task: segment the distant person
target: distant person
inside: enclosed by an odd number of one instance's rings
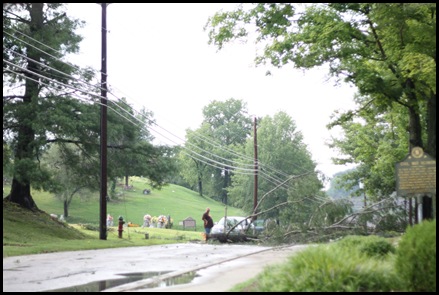
[[[150,227],[151,219],[152,218],[151,215],[147,214],[145,215],[144,216],[144,222],[142,226],[142,228],[145,227]]]
[[[203,213],[202,218],[202,219],[204,223],[205,234],[206,240],[207,241],[212,228],[214,225],[212,217],[210,215],[210,208],[206,208],[206,211]]]
[[[107,216],[107,226],[113,226],[113,218],[109,213]]]

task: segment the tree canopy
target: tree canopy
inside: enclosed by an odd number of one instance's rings
[[[265,212],[261,218],[276,218],[281,217],[285,223],[299,223],[311,213],[312,209],[318,202],[311,200],[318,196],[322,196],[321,190],[323,186],[318,177],[318,172],[306,145],[303,141],[303,135],[297,128],[293,119],[284,112],[278,112],[273,117],[267,116],[260,119],[257,125],[258,174],[257,203],[256,213]],[[232,178],[232,184],[229,188],[230,202],[233,206],[242,207],[248,212],[254,212],[254,175],[242,174],[235,174]],[[240,159],[241,166],[245,164],[245,159],[254,157],[254,131],[247,139],[245,144],[240,151],[245,156]],[[284,206],[289,202],[290,206]]]
[[[81,37],[75,32],[84,22],[66,16],[64,3],[22,3],[18,5],[9,4],[3,6],[3,60],[4,69],[3,78],[3,146],[4,170],[12,176],[11,190],[7,199],[29,209],[38,209],[31,195],[31,188],[58,191],[61,183],[73,173],[86,174],[79,177],[69,179],[93,186],[88,180],[95,179],[94,187],[98,188],[100,121],[100,84],[93,82],[98,73],[91,68],[82,68],[65,61],[66,55],[78,52]],[[148,126],[152,124],[152,114],[145,111],[137,112],[121,98],[114,101],[108,101],[108,149],[112,150],[108,159],[109,177],[122,177],[128,175],[141,175],[149,178],[153,186],[159,187],[164,185],[164,179],[169,171],[173,169],[170,152],[167,147],[155,147],[151,143],[152,138],[147,130]],[[58,151],[56,158],[42,165],[41,159],[55,143]],[[52,176],[56,171],[55,167],[59,161],[69,171],[57,178]]]
[[[239,5],[235,11],[220,11],[210,17],[204,29],[209,32],[209,42],[221,50],[226,44],[236,40],[251,40],[257,43],[261,49],[255,58],[256,65],[269,63],[279,68],[289,64],[301,69],[308,69],[325,65],[329,69],[328,74],[337,83],[350,83],[358,88],[357,109],[335,115],[327,127],[344,126],[346,131],[353,132],[365,128],[363,139],[355,138],[357,143],[363,145],[362,140],[373,141],[373,129],[392,124],[391,120],[399,112],[406,115],[406,121],[399,120],[401,127],[408,131],[407,138],[403,136],[395,136],[393,146],[407,146],[406,154],[413,146],[420,146],[433,157],[436,158],[436,3],[313,3],[304,5],[287,3],[263,3],[249,4]],[[380,156],[388,158],[384,166],[377,162],[370,162],[367,153],[378,151],[371,147],[367,150],[349,149],[350,142],[353,138],[348,136],[340,146],[341,142],[333,142],[332,147],[337,148],[354,162],[368,167],[359,178],[369,178],[369,170],[378,171],[383,168],[385,172],[394,173],[389,166],[394,164],[395,157],[387,157],[395,151],[382,145]],[[369,123],[365,125],[354,125],[357,119],[365,120]],[[379,121],[369,120],[374,116],[379,116]],[[387,191],[395,184],[388,182]],[[369,182],[379,185],[375,180]]]
[[[242,100],[231,98],[225,101],[213,101],[206,106],[202,110],[204,118],[200,128],[194,131],[187,130],[187,141],[185,145],[187,152],[183,151],[180,158],[183,164],[186,169],[181,172],[188,181],[197,182],[198,191],[202,194],[205,192],[212,197],[221,201],[225,204],[228,204],[227,188],[231,185],[231,176],[235,171],[240,172],[242,168],[236,167],[235,160],[236,154],[233,152],[236,146],[240,146],[244,144],[249,134],[252,127],[251,119],[247,113],[247,105]]]

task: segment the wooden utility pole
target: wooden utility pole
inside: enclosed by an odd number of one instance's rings
[[[107,43],[106,34],[107,30],[106,17],[106,12],[108,3],[99,3],[102,7],[102,31],[101,76],[101,105],[100,128],[101,126],[100,135],[100,157],[101,173],[100,182],[101,180],[100,189],[100,240],[107,240],[107,226],[106,222],[107,208]]]
[[[257,120],[255,116],[254,121],[254,171],[254,198],[254,204],[253,209],[255,216],[253,217],[253,221],[257,219],[256,213],[256,209],[258,201],[258,159],[257,140]]]

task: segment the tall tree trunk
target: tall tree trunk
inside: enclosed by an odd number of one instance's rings
[[[415,87],[410,79],[406,82],[409,90],[407,94],[409,99],[409,129],[410,151],[413,147],[418,146],[424,149],[427,153],[436,158],[435,153],[436,137],[435,133],[436,117],[436,111],[435,109],[436,105],[435,96],[427,102],[427,147],[424,147],[422,139],[422,130],[421,121],[419,113],[419,102],[414,92]],[[426,212],[432,212],[432,203],[425,202],[422,209]],[[419,203],[415,202],[415,223],[417,224],[420,220],[418,214],[418,204]],[[434,144],[430,141],[434,139]],[[430,134],[433,130],[434,135]],[[434,154],[430,154],[430,149],[431,151]],[[434,106],[434,110],[430,109]]]
[[[23,207],[33,210],[34,209],[38,209],[30,193],[30,185],[29,183],[25,184],[19,182],[14,175],[13,181],[12,179],[11,191],[7,198],[8,200],[18,204]]]
[[[427,103],[427,145],[425,148],[426,153],[435,159],[436,159],[436,94],[432,94],[430,98]],[[423,196],[423,215],[427,218],[433,218],[433,212],[437,212],[433,205],[436,202],[429,202],[433,199]]]
[[[427,103],[427,145],[425,148],[426,153],[427,153],[435,159],[436,159],[436,94],[432,94],[430,98]]]
[[[202,196],[203,196],[203,187],[202,182],[204,166],[200,163],[198,161],[194,160],[195,164],[197,168],[198,186],[199,195]]]
[[[410,152],[413,147],[417,146],[424,149],[422,138],[422,129],[420,117],[419,112],[419,102],[416,96],[415,91],[415,87],[413,82],[411,79],[407,79],[406,84],[406,90],[405,92],[407,96],[408,100],[409,124],[409,132]]]
[[[410,150],[414,147],[419,146],[417,147],[421,147],[424,149],[423,145],[422,136],[422,132],[420,120],[420,117],[417,111],[410,107],[408,110],[409,110],[409,132]]]
[[[32,107],[39,94],[39,84],[38,86],[39,77],[32,72],[38,72],[39,65],[32,60],[40,61],[42,53],[31,46],[27,46],[26,50],[28,58],[27,70],[31,71],[25,73],[26,78],[25,85],[25,94],[23,100],[23,107],[21,111],[18,115],[18,120],[19,126],[17,134],[17,145],[14,151],[14,159],[16,164],[23,163],[25,165],[20,165],[14,170],[11,191],[7,198],[11,201],[31,210],[38,209],[31,195],[31,174],[25,161],[34,162],[34,150],[32,146],[35,138],[35,132],[32,126],[35,117],[35,111]],[[30,36],[36,36],[43,26],[43,11],[44,3],[32,3],[30,13]]]
[[[201,176],[198,176],[198,187],[199,195],[202,196],[203,196],[202,180]]]
[[[64,200],[63,204],[65,205],[63,207],[64,211],[64,216],[66,219],[69,215],[68,214],[68,210],[69,204],[67,200]]]

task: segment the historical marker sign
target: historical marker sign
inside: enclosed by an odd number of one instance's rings
[[[418,194],[436,194],[436,161],[430,156],[424,153],[421,147],[414,147],[411,152],[403,161],[396,164],[397,184],[397,189],[398,195],[403,196]]]

